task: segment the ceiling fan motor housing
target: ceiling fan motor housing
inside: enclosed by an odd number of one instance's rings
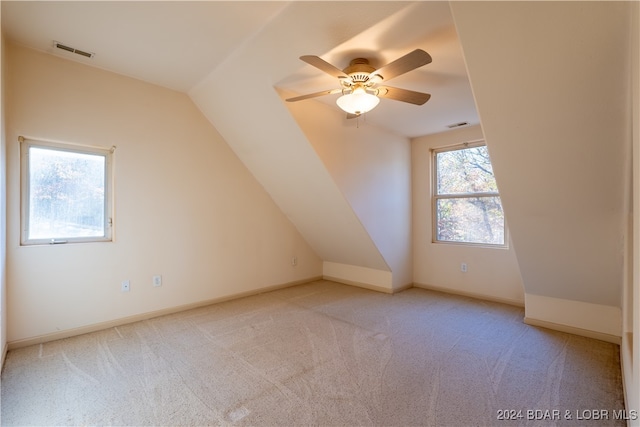
[[[357,82],[366,82],[369,78],[370,74],[375,71],[375,68],[371,66],[366,58],[354,58],[350,63],[348,67],[343,70],[345,74],[349,75],[354,83]]]

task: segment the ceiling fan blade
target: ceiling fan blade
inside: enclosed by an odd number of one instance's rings
[[[317,68],[334,77],[339,78],[344,78],[349,79],[349,76],[341,70],[325,61],[318,56],[310,55],[300,56],[301,60]]]
[[[431,56],[426,52],[420,49],[416,49],[408,54],[378,69],[372,73],[370,79],[377,75],[384,80],[387,81],[393,78],[432,62]]]
[[[291,98],[286,99],[287,102],[294,102],[312,98],[338,93],[342,93],[342,89],[334,89],[330,90],[326,90],[309,94],[299,96]]]
[[[392,87],[386,86],[377,88],[379,89],[378,96],[382,98],[387,98],[417,105],[422,105],[430,99],[431,95],[429,94],[414,91]]]

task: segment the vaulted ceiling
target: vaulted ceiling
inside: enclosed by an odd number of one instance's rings
[[[286,107],[281,93],[301,94],[332,88],[332,79],[297,58],[304,54],[316,55],[341,68],[352,58],[363,56],[380,66],[418,47],[430,53],[434,62],[394,80],[393,86],[431,93],[433,98],[420,108],[385,99],[366,118],[368,126],[404,138],[405,150],[408,138],[447,130],[447,125],[459,122],[479,123],[479,116],[489,146],[527,293],[615,306],[619,304],[626,220],[628,208],[630,129],[629,66],[630,2],[201,2],[2,2],[2,27],[5,37],[30,47],[188,93],[323,259],[391,271],[395,268],[385,251],[375,244],[318,159]],[[335,97],[307,100],[335,111],[333,126],[352,127],[334,104]],[[53,48],[53,40],[96,54],[92,60]]]
[[[435,60],[430,64],[393,80],[393,86],[433,94],[427,105],[416,106],[386,99],[367,116],[367,122],[401,135],[412,137],[448,130],[447,125],[462,122],[477,124],[478,120],[461,49],[447,2],[360,2],[345,15],[341,5],[330,2],[308,2],[303,9],[293,5],[297,2],[247,1],[112,1],[2,1],[2,26],[5,36],[23,45],[187,93],[206,76],[230,58],[238,48],[248,43],[288,8],[296,8],[298,12],[287,16],[302,23],[297,34],[286,34],[290,41],[273,47],[279,54],[268,52],[255,58],[250,71],[253,79],[264,79],[261,69],[285,65],[282,79],[271,84],[299,94],[335,88],[336,80],[297,59],[304,54],[317,55],[342,69],[355,57],[366,57],[376,66],[381,66],[417,48],[427,50]],[[320,9],[331,14],[331,25],[309,22],[304,10]],[[95,54],[91,59],[54,48],[54,41]],[[311,40],[310,33],[320,33],[328,44],[302,43],[301,49],[292,49],[293,37],[302,42]],[[245,91],[242,81],[231,82],[240,97],[250,99],[252,94]],[[338,109],[335,103],[338,94],[318,100]],[[353,33],[357,22],[369,22],[370,26]]]

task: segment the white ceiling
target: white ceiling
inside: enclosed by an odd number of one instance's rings
[[[186,93],[222,63],[250,38],[259,37],[261,28],[277,17],[290,2],[156,1],[70,1],[2,1],[2,31],[7,38],[23,45]],[[386,99],[365,118],[368,123],[408,137],[412,137],[449,130],[446,125],[461,122],[475,124],[479,122],[465,67],[462,51],[447,2],[416,2],[347,41],[337,45],[329,52],[315,52],[312,45],[304,54],[317,55],[340,68],[346,67],[351,59],[362,56],[368,58],[375,67],[381,66],[417,48],[425,49],[434,58],[432,63],[393,79],[389,85],[432,94],[431,100],[421,107]],[[280,89],[289,93],[303,94],[337,87],[337,82],[331,77],[299,60],[288,77],[274,84]],[[95,53],[95,58],[89,59],[54,48],[54,40],[81,50]],[[304,102],[322,102],[336,109],[336,94]],[[276,60],[281,54],[261,56],[260,61]],[[280,51],[287,50],[287,45],[274,47]],[[257,76],[263,63],[256,62]],[[238,91],[242,90],[241,82],[229,82],[238,85]],[[291,56],[300,57],[300,52],[291,52]],[[335,34],[325,34],[330,39]],[[336,33],[341,32],[336,24]]]

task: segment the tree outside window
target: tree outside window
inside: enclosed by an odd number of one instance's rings
[[[504,214],[487,147],[482,143],[468,143],[457,146],[433,150],[434,188],[433,194],[434,242],[443,242],[501,246],[505,246],[506,239]]]
[[[22,153],[23,182],[22,195],[23,199],[22,232],[22,244],[57,243],[88,241],[103,241],[111,239],[110,186],[110,150],[50,143],[39,141],[23,140]]]

